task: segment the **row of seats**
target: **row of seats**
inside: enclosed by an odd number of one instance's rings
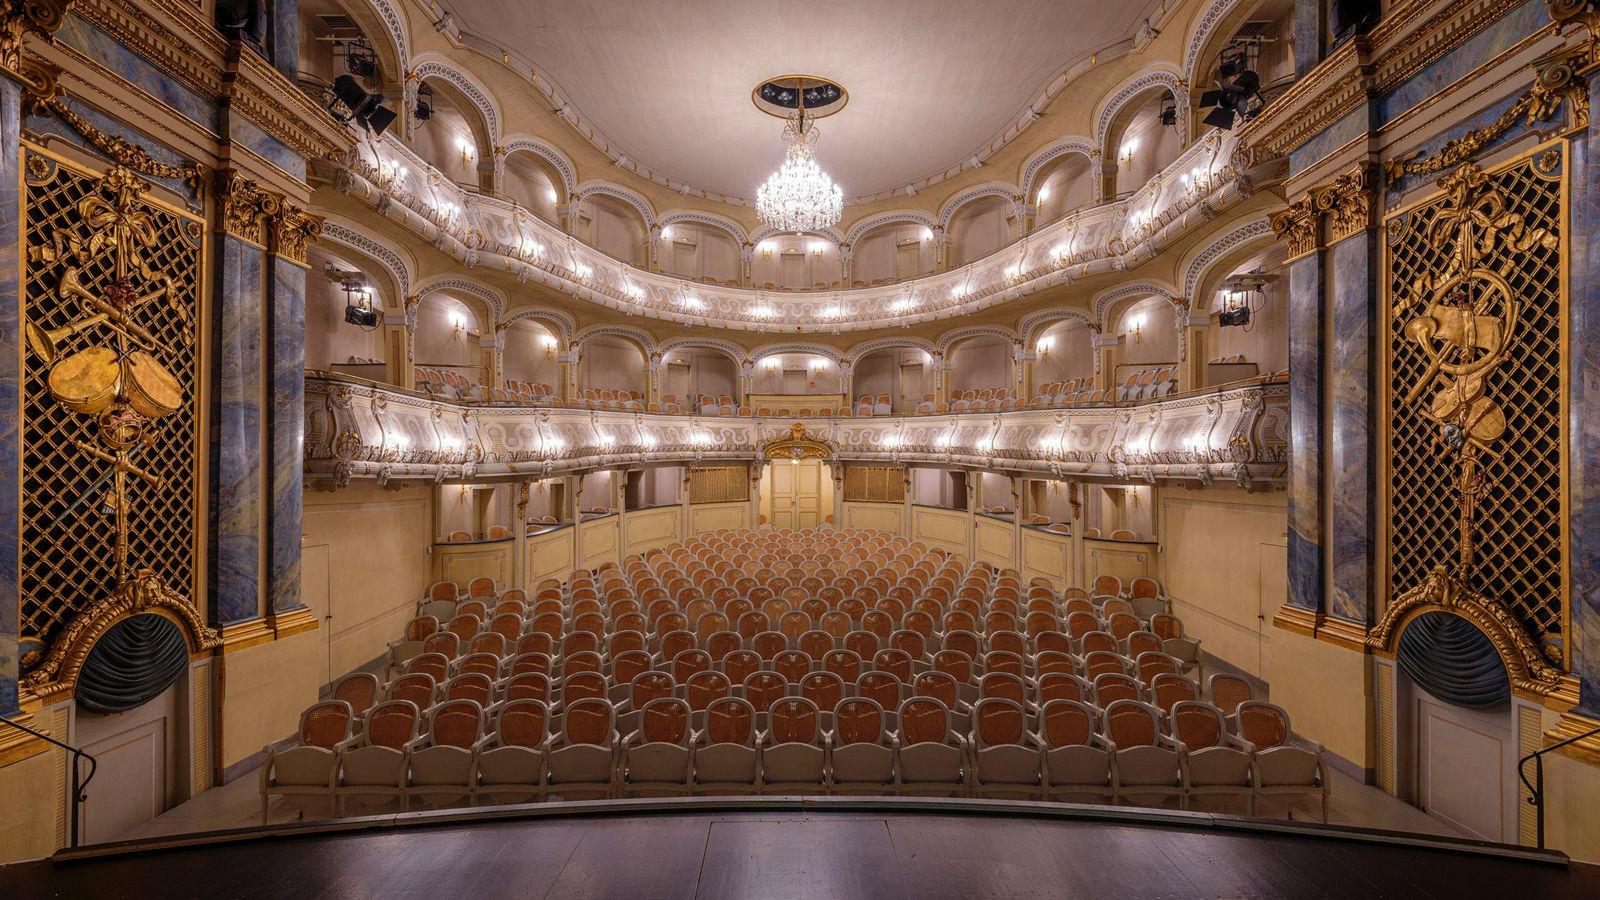
[[[1114,399],[1118,402],[1129,402],[1163,397],[1177,390],[1177,366],[1173,364],[1146,368],[1134,371],[1128,375],[1121,385],[1116,387]]]
[[[567,405],[577,408],[642,412],[646,411],[643,394],[638,391],[585,388]]]
[[[400,801],[404,805],[632,794],[658,786],[667,793],[743,791],[979,794],[1015,790],[1016,749],[982,755],[978,750],[1023,747],[1036,761],[1021,794],[1057,798],[1041,741],[1059,701],[1077,704],[1102,733],[1119,703],[1143,704],[1167,724],[1177,703],[1200,700],[1200,683],[1181,674],[1198,663],[1198,642],[1186,639],[1154,580],[1097,579],[1094,589],[1058,592],[1041,578],[1024,587],[1019,574],[870,531],[727,531],[536,587],[532,601],[522,589],[501,590],[491,579],[433,585],[391,655],[388,684],[358,674],[339,683],[333,700],[349,705],[346,737],[308,710],[297,747],[271,748],[262,779],[263,815],[269,796],[285,796],[302,809]],[[1211,700],[1230,716],[1249,695],[1249,682],[1219,673],[1210,679]],[[1111,755],[1091,794],[1131,802],[1117,761]],[[1193,787],[1185,748],[1166,795],[1187,803]],[[1234,793],[1254,798],[1267,781],[1254,761]],[[1010,741],[1001,711],[1021,712],[1027,734]],[[499,765],[516,757],[518,774],[507,782]],[[664,778],[651,762],[663,754],[673,760]],[[372,715],[381,705],[386,726],[374,729]],[[932,759],[942,760],[939,778],[927,776]]]
[[[477,384],[462,373],[426,367],[414,367],[414,383],[417,389],[441,398],[454,401],[474,401],[481,398]]]

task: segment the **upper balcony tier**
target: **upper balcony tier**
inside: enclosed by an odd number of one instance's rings
[[[1283,483],[1288,451],[1288,385],[1281,382],[1238,385],[1116,406],[864,418],[812,417],[722,417],[457,403],[355,379],[310,372],[306,380],[306,477],[344,486],[351,481],[534,479],[595,470],[681,463],[760,462],[798,426],[835,461],[958,467],[1028,474],[1046,478],[1100,478],[1128,481],[1182,480],[1205,483],[1222,478],[1250,488]]]
[[[466,190],[421,159],[391,134],[364,142],[340,162],[318,162],[319,175],[331,181],[335,189],[360,200],[466,266],[492,267],[596,304],[630,314],[695,326],[779,333],[831,333],[914,325],[977,312],[1083,277],[1134,268],[1203,223],[1250,196],[1260,186],[1282,175],[1281,160],[1246,168],[1234,134],[1212,130],[1131,195],[1083,207],[974,262],[933,274],[872,287],[782,291],[712,285],[631,266],[598,250],[511,201]],[[756,247],[747,242],[741,249],[747,260]],[[1027,198],[1010,196],[1023,213]],[[651,220],[652,240],[660,228]]]

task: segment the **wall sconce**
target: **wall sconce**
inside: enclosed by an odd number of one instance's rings
[[[823,254],[827,246],[820,242],[813,242],[809,244],[808,248],[812,256],[819,259]]]
[[[1120,148],[1118,158],[1119,164],[1127,164],[1131,163],[1134,153],[1138,150],[1139,143],[1137,139],[1126,141]]]
[[[1041,360],[1048,358],[1050,350],[1053,345],[1053,338],[1041,338],[1036,345],[1036,351],[1038,356]]]
[[[672,229],[670,225],[662,229],[662,240],[670,240],[672,237]]]
[[[1042,203],[1046,201],[1050,194],[1050,188],[1048,184],[1040,187],[1036,197],[1036,203]]]
[[[1142,341],[1142,330],[1145,323],[1145,316],[1141,314],[1131,317],[1128,321],[1128,329],[1126,334],[1131,335],[1136,343]]]
[[[759,243],[757,249],[765,257],[770,257],[774,250],[774,243],[768,239]]]
[[[461,312],[456,310],[451,310],[448,314],[448,320],[452,328],[452,336],[455,338],[463,337],[467,324],[465,315]]]
[[[471,142],[462,139],[458,144],[463,164],[471,163],[475,155],[475,149]]]
[[[921,240],[925,242],[932,240],[933,234],[931,228],[923,227],[921,234]]]
[[[545,354],[547,359],[554,359],[557,346],[557,341],[553,336],[545,335],[540,338],[540,343],[544,346]]]
[[[768,357],[763,363],[765,368],[770,372],[776,371],[779,365],[779,360],[775,357]]]

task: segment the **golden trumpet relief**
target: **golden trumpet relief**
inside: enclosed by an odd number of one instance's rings
[[[1545,150],[1490,172],[1465,163],[1440,180],[1437,197],[1390,220],[1385,233],[1389,305],[1387,326],[1389,595],[1394,598],[1379,630],[1386,633],[1422,598],[1454,597],[1471,609],[1458,610],[1514,645],[1534,680],[1548,680],[1564,662],[1566,635],[1563,413],[1565,299],[1560,234],[1564,206],[1563,167],[1559,150]]]
[[[205,232],[199,220],[154,198],[152,185],[128,168],[116,165],[98,174],[30,148],[25,152],[23,305],[26,348],[23,375],[21,613],[23,639],[48,648],[67,622],[136,582],[155,582],[193,604],[196,547],[198,316]],[[24,660],[25,669],[42,654],[38,648]]]

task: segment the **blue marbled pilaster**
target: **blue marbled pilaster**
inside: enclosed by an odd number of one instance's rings
[[[1342,240],[1328,251],[1332,280],[1330,386],[1331,464],[1328,469],[1329,501],[1332,511],[1329,615],[1363,624],[1371,621],[1376,497],[1372,444],[1372,342],[1375,331],[1376,239],[1372,233],[1365,232]]]
[[[20,87],[8,77],[0,77],[0,362],[0,459],[0,715],[10,715],[18,710],[20,597],[17,578],[19,553],[19,496],[20,484],[19,433],[21,345],[19,338],[21,313],[19,283],[20,270],[19,243]]]
[[[268,589],[271,611],[277,613],[304,606],[300,590],[304,422],[304,317],[306,269],[279,256],[274,259],[270,311],[272,399],[270,404],[269,471],[271,496]]]
[[[1573,672],[1580,678],[1580,707],[1594,715],[1600,715],[1600,131],[1593,125],[1588,132],[1573,141],[1570,174],[1572,214],[1570,241],[1570,431],[1570,515]],[[1590,109],[1600,109],[1600,78],[1590,84]]]
[[[297,0],[273,0],[271,5],[272,25],[272,43],[271,56],[274,67],[293,82],[298,79],[298,61],[300,37],[300,19]]]
[[[263,344],[265,289],[262,250],[228,235],[222,240],[216,305],[218,325],[218,435],[213,468],[217,490],[216,563],[216,623],[224,625],[260,616],[261,498],[261,428]]]
[[[1324,0],[1295,0],[1293,26],[1296,76],[1303,76],[1316,66],[1323,56],[1323,49],[1326,42],[1327,24]]]
[[[1317,252],[1291,263],[1289,275],[1290,455],[1288,494],[1288,561],[1289,605],[1316,612],[1323,608],[1322,400],[1323,293],[1324,281],[1322,253]]]

